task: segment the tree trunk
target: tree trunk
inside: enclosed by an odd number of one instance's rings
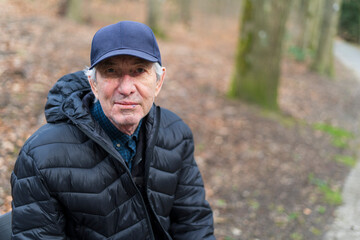
[[[161,29],[159,24],[161,13],[160,9],[161,3],[161,1],[159,0],[148,0],[148,15],[147,22],[149,26],[153,31],[156,35],[157,34],[161,33]]]
[[[321,27],[319,31],[320,35],[318,39],[318,46],[315,55],[314,61],[311,68],[321,74],[332,76],[334,74],[333,61],[333,43],[336,33],[341,0],[325,0],[323,6],[324,12],[322,16]]]
[[[82,11],[83,9],[83,0],[66,0],[65,4],[66,10],[66,17],[80,23],[83,22],[84,22],[84,16]]]
[[[307,43],[307,36],[308,38],[307,30],[308,24],[307,26],[307,21],[309,13],[309,5],[311,0],[295,0],[293,1],[291,23],[292,21],[291,28],[291,33],[293,36],[293,40],[294,38],[293,44],[298,48],[304,51],[305,51]]]
[[[243,8],[240,37],[238,41],[237,51],[235,67],[236,67],[231,83],[229,93],[230,96],[242,99],[259,105],[266,108],[274,110],[278,108],[277,101],[278,84],[280,75],[280,64],[282,52],[282,45],[286,21],[290,9],[291,1],[287,0],[245,0]]]
[[[326,0],[310,0],[309,5],[309,9],[308,16],[306,22],[307,22],[308,34],[307,47],[312,53],[316,52],[316,51],[318,44],[319,32],[321,21],[321,17],[323,13],[323,7],[324,1],[328,1]]]
[[[179,2],[180,6],[180,16],[182,23],[188,27],[190,27],[191,19],[191,0],[182,0]]]

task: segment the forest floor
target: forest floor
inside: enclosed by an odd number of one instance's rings
[[[360,84],[351,72],[336,61],[336,76],[331,79],[309,71],[307,64],[297,62],[288,54],[283,62],[279,96],[280,111],[276,113],[267,111],[240,101],[227,99],[226,93],[232,73],[238,27],[233,20],[210,18],[188,28],[175,23],[166,29],[167,37],[159,40],[164,65],[167,69],[167,76],[157,104],[176,112],[193,130],[196,146],[195,156],[204,178],[208,199],[214,211],[216,239],[267,240],[298,240],[321,239],[333,220],[334,211],[341,202],[339,196],[345,179],[356,160],[357,139],[360,120]],[[44,122],[43,110],[48,90],[62,75],[79,70],[88,65],[91,38],[99,26],[79,24],[49,14],[41,14],[43,5],[25,6],[14,0],[11,4],[0,1],[0,29],[2,29],[0,47],[0,214],[11,210],[11,202],[9,178],[18,153],[25,140]]]

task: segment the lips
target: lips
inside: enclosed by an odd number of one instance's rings
[[[130,109],[135,108],[138,104],[137,102],[125,101],[120,101],[113,103],[120,106],[123,108]]]

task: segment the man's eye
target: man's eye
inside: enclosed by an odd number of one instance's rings
[[[105,72],[110,73],[114,73],[115,71],[116,70],[112,68],[109,68],[105,70],[107,71]]]
[[[142,73],[146,70],[143,68],[137,68],[136,71],[136,73]]]
[[[146,71],[145,68],[139,67],[140,68],[136,68],[132,70],[130,70],[130,74],[133,76],[137,76],[140,75]]]

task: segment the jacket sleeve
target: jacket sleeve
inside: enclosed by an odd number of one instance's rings
[[[180,172],[178,185],[176,191],[174,204],[170,215],[171,221],[170,232],[173,238],[177,240],[186,240],[190,239],[197,240],[209,240],[215,239],[213,232],[214,232],[213,225],[213,216],[212,211],[208,203],[205,199],[205,191],[202,178],[194,158],[194,144],[191,134],[191,138],[184,140],[187,141],[184,153],[182,170]]]
[[[15,165],[11,178],[12,192],[13,201],[12,202],[12,240],[39,239],[52,239],[57,240],[66,238],[64,230],[65,226],[65,220],[59,204],[50,194],[44,181],[33,159],[23,148],[20,153]]]

